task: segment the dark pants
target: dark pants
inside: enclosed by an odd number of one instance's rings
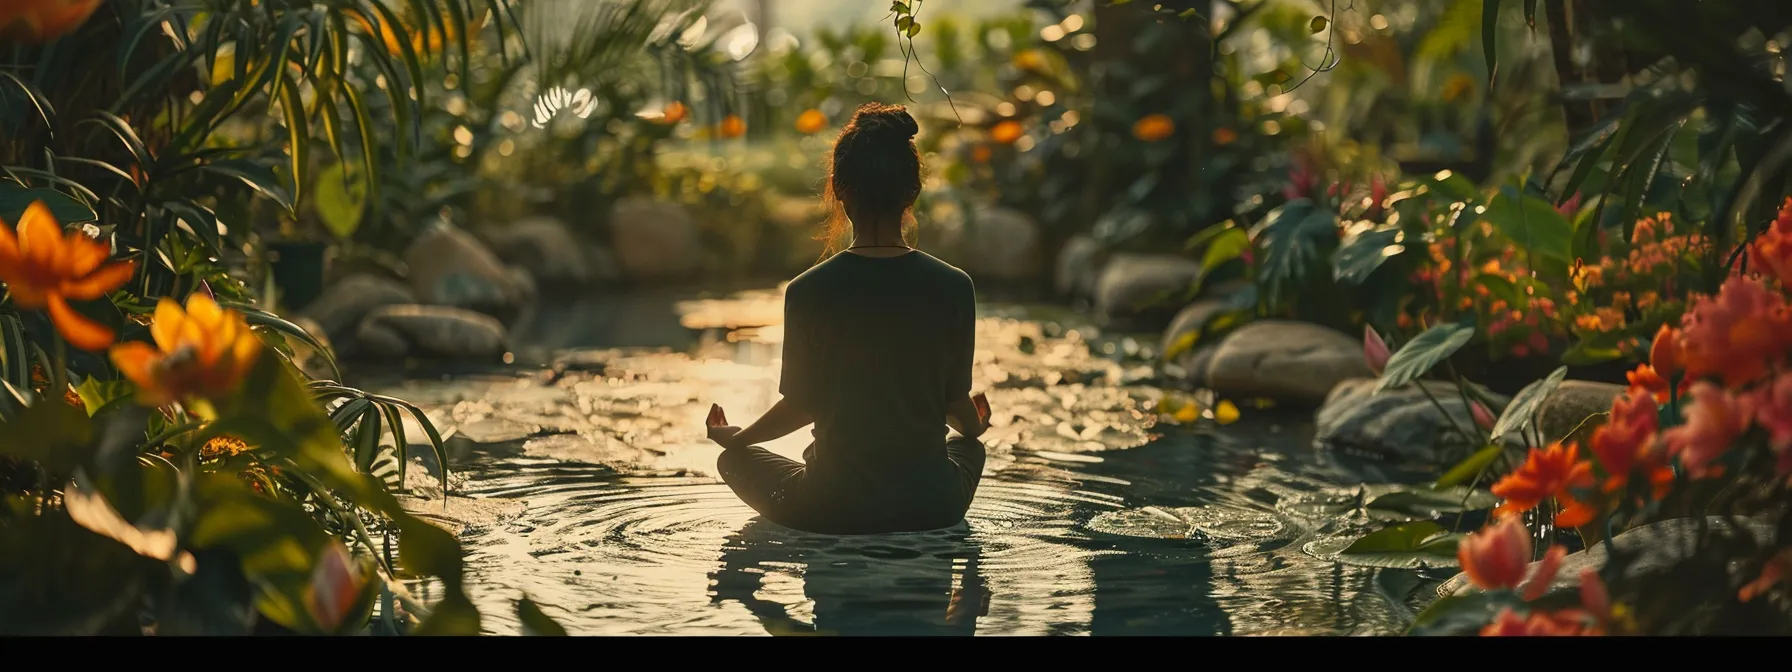
[[[744,503],[772,522],[798,530],[829,534],[869,534],[929,530],[949,527],[962,521],[978,487],[986,455],[981,442],[956,436],[946,441],[947,461],[937,469],[915,475],[899,487],[887,489],[861,487],[815,478],[803,464],[756,446],[725,450],[718,459],[718,470],[722,478]]]

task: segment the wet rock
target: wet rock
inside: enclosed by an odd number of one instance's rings
[[[1206,370],[1217,348],[1217,342],[1196,342],[1190,348],[1180,345],[1188,334],[1196,332],[1211,318],[1233,307],[1224,297],[1239,289],[1244,283],[1233,283],[1213,289],[1214,297],[1198,299],[1182,308],[1171,321],[1160,342],[1164,358],[1166,377],[1185,388],[1197,388],[1206,385]]]
[[[528,503],[520,499],[476,498],[454,496],[446,498],[426,498],[404,495],[397,498],[400,504],[414,516],[436,525],[457,535],[479,530],[489,529],[522,515]]]
[[[1315,443],[1318,447],[1374,454],[1389,458],[1433,461],[1455,459],[1474,445],[1454,428],[1477,432],[1468,406],[1455,384],[1438,381],[1424,381],[1375,394],[1376,378],[1349,379],[1335,387],[1317,413]],[[1436,406],[1426,396],[1426,391],[1438,401]],[[1502,405],[1509,400],[1494,397]]]
[[[986,279],[996,283],[1024,283],[1036,280],[1045,269],[1038,225],[1025,215],[1009,208],[992,207],[976,209],[970,222],[966,262],[980,280]]]
[[[1080,235],[1070,238],[1060,251],[1055,265],[1054,285],[1058,293],[1075,298],[1092,298],[1106,256],[1100,244],[1090,237]]]
[[[465,231],[444,222],[438,222],[420,235],[405,254],[411,288],[421,303],[473,310],[506,320],[514,318],[528,299],[526,288],[518,285],[515,277],[491,250]]]
[[[1627,530],[1612,537],[1611,544],[1624,553],[1639,553],[1638,559],[1626,568],[1626,577],[1632,577],[1664,569],[1689,558],[1699,535],[1699,521],[1694,518],[1675,518]],[[1597,544],[1587,549],[1566,555],[1552,584],[1552,590],[1574,589],[1579,586],[1581,572],[1586,569],[1600,569],[1605,565],[1608,555],[1606,544]],[[1460,573],[1439,586],[1437,591],[1440,596],[1466,595],[1481,591],[1469,582],[1466,575]],[[1766,519],[1747,519],[1739,531],[1753,535],[1757,541],[1771,541],[1774,534],[1774,522]],[[1705,522],[1714,530],[1727,529],[1726,518],[1712,516]],[[1535,576],[1539,563],[1533,561],[1527,570],[1527,580]]]
[[[1264,320],[1245,325],[1230,333],[1221,343],[1207,369],[1206,386],[1226,398],[1267,398],[1286,404],[1309,407],[1320,405],[1340,381],[1373,376],[1364,359],[1360,342],[1346,335],[1319,325],[1287,320]]]
[[[564,221],[550,217],[533,217],[485,230],[483,236],[499,259],[512,266],[526,269],[536,285],[547,288],[550,292],[579,289],[593,278],[592,264],[587,256],[587,250]]]
[[[1599,418],[1587,423],[1588,417],[1609,412],[1614,400],[1626,390],[1624,386],[1597,382],[1568,380],[1561,383],[1540,406],[1537,415],[1537,424],[1545,441],[1559,441],[1580,429],[1578,438],[1584,439],[1588,437],[1592,428],[1603,423]]]
[[[677,278],[696,270],[703,257],[699,233],[695,222],[686,210],[676,203],[662,202],[640,197],[628,197],[615,202],[611,216],[611,235],[616,258],[625,277],[637,281],[651,281]]]
[[[342,340],[353,336],[355,328],[370,311],[383,306],[418,303],[409,287],[396,280],[369,274],[358,274],[347,275],[327,289],[321,296],[302,311],[301,316],[315,322],[325,337]]]
[[[386,357],[414,356],[451,359],[494,360],[505,351],[507,335],[503,325],[490,316],[467,310],[443,306],[399,305],[376,309],[365,318],[357,332],[357,339],[368,354]]]
[[[1179,306],[1175,301],[1199,275],[1200,265],[1196,262],[1172,254],[1116,254],[1102,269],[1094,289],[1094,302],[1097,321],[1104,326],[1123,329],[1155,329],[1167,324]]]

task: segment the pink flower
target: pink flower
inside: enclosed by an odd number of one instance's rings
[[[1477,426],[1484,430],[1491,430],[1496,423],[1496,419],[1488,409],[1479,401],[1476,401],[1471,404],[1471,415],[1473,420]]]
[[[1667,430],[1664,434],[1670,453],[1678,457],[1681,463],[1688,471],[1696,474],[1703,471],[1705,466],[1718,459],[1749,426],[1752,406],[1749,399],[1737,397],[1709,382],[1701,381],[1693,385],[1690,391],[1690,403],[1684,410],[1686,424]]]
[[[1788,306],[1784,295],[1771,289],[1758,278],[1733,276],[1722,285],[1718,294],[1698,301],[1682,318],[1680,359],[1689,377],[1719,376],[1727,386],[1736,387],[1752,382],[1766,373],[1770,363],[1778,361],[1792,345],[1792,307]]]
[[[1364,335],[1364,351],[1365,359],[1370,369],[1378,376],[1384,371],[1391,354],[1388,347],[1384,341],[1372,327],[1365,326]]]
[[[1568,199],[1556,207],[1557,212],[1567,217],[1572,218],[1579,211],[1582,199],[1581,193],[1577,192]]]

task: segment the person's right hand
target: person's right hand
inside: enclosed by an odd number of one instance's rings
[[[713,404],[706,420],[707,430],[707,438],[726,449],[733,447],[735,437],[740,433],[741,428],[728,425],[723,409],[719,405]]]

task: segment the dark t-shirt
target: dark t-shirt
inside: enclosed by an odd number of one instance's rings
[[[946,407],[969,394],[975,334],[975,293],[968,274],[926,253],[916,251],[893,257],[878,258],[842,252],[801,274],[789,284],[786,294],[781,395],[814,417],[814,446],[805,454],[811,476],[833,482],[877,487],[936,473],[945,465]]]

